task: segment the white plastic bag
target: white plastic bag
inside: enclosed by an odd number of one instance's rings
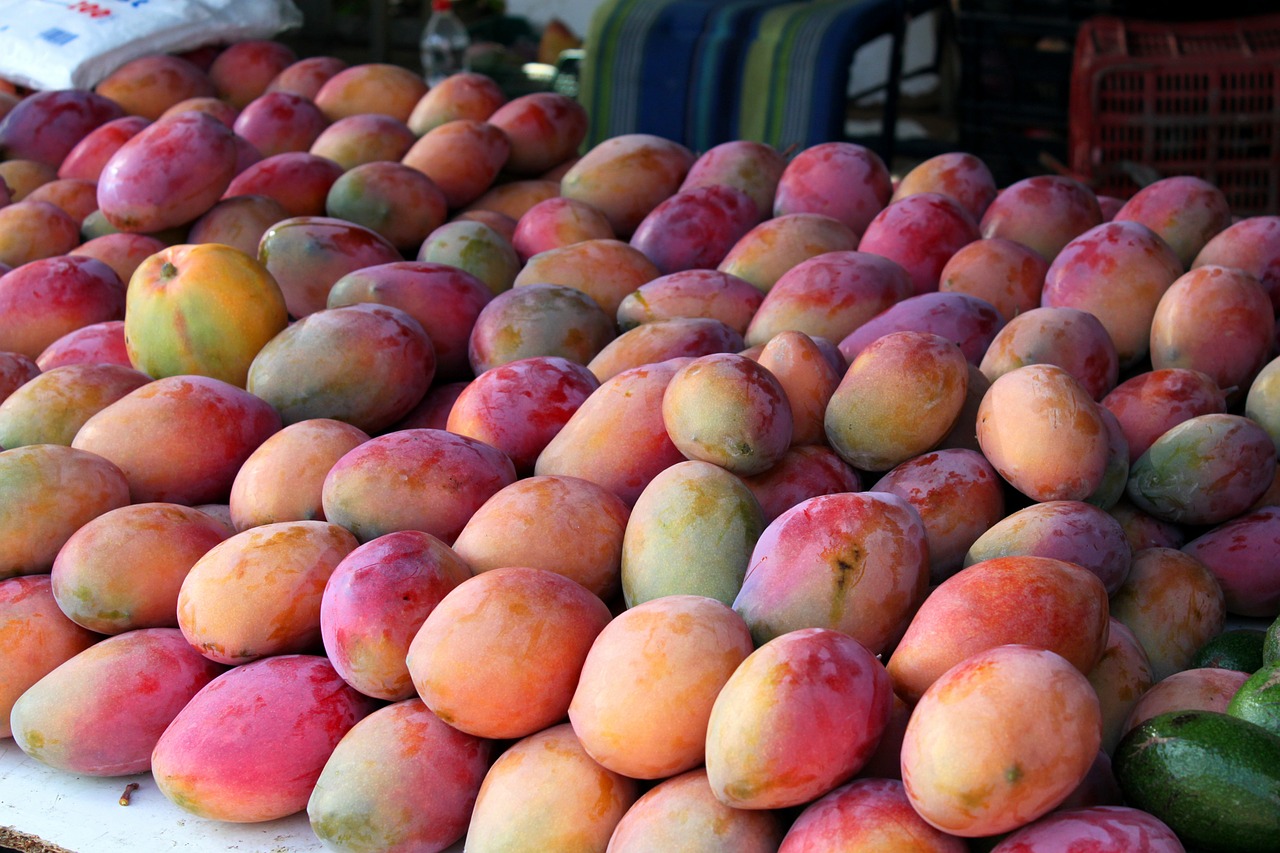
[[[149,54],[181,51],[207,44],[268,37],[301,24],[303,16],[291,0],[94,0],[79,3],[66,0],[0,0],[0,77],[37,90],[90,88],[127,61]]]

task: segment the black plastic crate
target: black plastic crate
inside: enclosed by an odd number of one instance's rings
[[[1051,126],[1051,123],[1028,120],[1026,116],[1018,113],[1002,113],[994,109],[988,111],[984,116],[971,121],[961,121],[959,128],[959,148],[981,158],[991,171],[998,185],[1005,186],[1029,176],[1059,171],[1067,156],[1066,127]]]

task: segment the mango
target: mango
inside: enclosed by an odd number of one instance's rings
[[[1049,557],[1073,563],[1094,573],[1102,582],[1109,596],[1116,595],[1129,573],[1132,553],[1120,523],[1098,507],[1078,501],[1062,500],[1040,502],[1016,511],[994,523],[975,540],[964,556],[965,566],[996,557],[1026,555]]]
[[[1097,318],[1085,311],[1066,307],[1043,307],[1031,309],[1012,318],[995,336],[978,366],[991,382],[1008,371],[1030,364],[1054,364],[1066,370],[1079,381],[1092,398],[1099,401],[1115,387],[1119,374],[1119,360],[1115,346],[1105,328]]]
[[[684,317],[716,319],[740,334],[744,334],[761,305],[765,295],[748,283],[734,276],[714,270],[687,270],[658,277],[643,284],[620,301],[617,312],[617,324],[624,332],[645,323]]]
[[[539,175],[571,159],[587,134],[588,117],[584,107],[565,93],[552,92],[534,92],[516,97],[498,107],[486,120],[503,132],[510,142],[510,153],[503,166],[504,170],[514,175]]]
[[[905,331],[890,333],[871,343],[856,356],[831,396],[824,415],[825,434],[832,447],[855,468],[872,471],[885,471],[939,444],[957,421],[965,401],[969,366],[959,345],[935,334]]]
[[[824,628],[842,631],[876,655],[888,650],[899,638],[925,597],[929,575],[926,535],[918,514],[903,498],[887,493],[864,492],[813,497],[782,513],[759,535],[733,606],[747,624],[758,646],[788,632],[808,628]]]
[[[106,163],[98,183],[98,203],[108,221],[119,230],[146,233],[188,223],[211,208],[228,188],[235,174],[236,150],[231,129],[207,114],[191,112],[156,121],[129,139]]]
[[[460,393],[449,414],[446,427],[451,432],[484,442],[504,452],[513,462],[519,475],[531,473],[540,453],[584,401],[599,385],[597,378],[585,367],[563,358],[544,356],[513,361],[483,372]]]
[[[916,295],[938,290],[941,271],[953,254],[965,245],[980,238],[976,222],[960,204],[948,196],[930,192],[924,192],[906,196],[888,205],[868,224],[859,241],[858,250],[881,255],[897,262],[908,272],[913,284],[913,291]]]
[[[624,597],[629,607],[671,594],[691,594],[709,597],[728,605],[739,592],[751,553],[764,527],[760,509],[753,495],[740,480],[720,467],[704,461],[687,461],[674,464],[657,474],[638,497],[628,521],[622,545],[621,579]]]
[[[275,279],[281,290],[290,316],[299,319],[326,308],[329,291],[338,280],[350,272],[372,266],[402,260],[400,253],[381,235],[365,227],[343,220],[319,216],[296,216],[277,222],[265,232],[259,244],[258,258]]]
[[[943,292],[965,293],[985,300],[993,305],[1005,321],[1039,306],[1048,263],[1038,252],[1017,242],[1001,238],[978,239],[958,249],[940,270],[938,289]]]
[[[0,737],[11,737],[10,713],[14,704],[26,690],[62,663],[102,639],[100,635],[77,625],[64,615],[53,595],[49,575],[31,575],[0,580],[0,652],[7,664],[0,673]]]
[[[465,561],[439,539],[419,531],[397,531],[377,538],[353,549],[337,564],[325,585],[319,612],[319,626],[326,653],[343,680],[367,696],[397,702],[414,696],[414,687],[405,659],[411,643],[426,618],[446,595],[473,574]]]
[[[324,157],[301,151],[289,151],[263,158],[258,156],[238,171],[222,195],[223,199],[246,195],[264,195],[280,203],[289,217],[323,216],[328,192],[343,170],[339,164]]]
[[[714,185],[682,190],[659,203],[640,223],[631,237],[631,245],[643,252],[663,274],[690,269],[714,269],[743,235],[760,221],[755,203],[741,190],[721,185]]]
[[[152,752],[165,729],[196,694],[226,669],[198,654],[175,628],[142,628],[105,639],[67,660],[27,689],[14,704],[10,717],[15,743],[32,758],[64,772],[98,776],[124,776],[149,770]]]
[[[1015,241],[1033,249],[1051,264],[1067,243],[1102,222],[1102,214],[1096,195],[1080,182],[1062,175],[1038,175],[1017,181],[1002,190],[986,209],[979,223],[981,238],[998,237]]]
[[[503,488],[476,510],[454,542],[454,550],[476,573],[517,565],[548,570],[571,578],[607,602],[620,590],[623,537],[631,510],[622,500],[601,486],[575,477],[530,475]]]
[[[50,202],[23,200],[0,206],[0,265],[10,268],[16,268],[37,260],[51,259],[70,252],[80,241],[79,229],[74,218]],[[3,274],[9,274],[9,269],[4,269]]]
[[[91,323],[66,334],[53,342],[42,351],[35,361],[36,369],[48,370],[74,364],[110,364],[132,369],[128,351],[124,348],[124,320],[105,320],[100,323]],[[15,352],[9,354],[22,359],[27,359]],[[0,378],[0,388],[5,383]],[[4,369],[0,367],[0,374],[4,374]]]
[[[439,125],[458,119],[485,121],[507,100],[501,88],[491,77],[475,72],[466,71],[453,74],[429,89],[414,106],[407,121],[408,126],[416,136],[422,136]]]
[[[753,201],[757,210],[757,223],[772,215],[776,189],[788,162],[784,155],[771,146],[751,140],[731,140],[714,145],[695,160],[679,188],[682,191],[704,186],[728,186],[746,193]]]
[[[329,122],[312,100],[290,93],[276,91],[262,94],[245,104],[231,126],[236,134],[250,142],[265,157],[292,151],[308,151]]]
[[[359,544],[350,532],[336,525],[317,520],[266,524],[236,534],[214,546],[194,563],[182,582],[177,601],[177,622],[188,642],[205,656],[220,663],[238,665],[266,656],[305,652],[320,642],[320,606],[325,584],[340,561]]]
[[[517,219],[511,242],[521,261],[526,262],[536,254],[586,240],[615,238],[613,228],[603,213],[588,203],[557,196],[537,202]]]
[[[889,720],[892,689],[883,665],[865,647],[844,633],[824,628],[810,628],[786,633],[759,647],[735,670],[713,703],[706,739],[706,770],[715,798],[734,808],[763,809],[792,807],[819,798],[850,778],[868,759]]]
[[[1271,619],[1280,614],[1280,573],[1274,560],[1274,549],[1280,530],[1280,507],[1266,506],[1234,518],[1198,536],[1182,546],[1183,552],[1203,562],[1212,573],[1222,590],[1227,611],[1238,615]]]
[[[679,358],[625,371],[604,382],[580,407],[541,453],[535,465],[535,474],[575,476],[603,486],[631,507],[656,475],[684,458],[669,436],[662,413],[662,402],[665,390],[675,373],[690,360]]]
[[[122,118],[125,113],[118,103],[97,93],[80,90],[53,90],[33,93],[22,99],[4,116],[0,128],[0,152],[5,160],[33,159],[57,169],[67,156],[84,137],[104,124]]]
[[[969,849],[964,841],[932,826],[914,810],[899,779],[865,778],[844,784],[806,806],[787,832],[779,849],[783,853],[818,853],[823,850],[836,849],[842,844],[853,845],[853,849],[874,849],[875,844],[929,853],[964,853]]]
[[[419,75],[403,67],[387,63],[372,62],[355,65],[337,72],[324,83],[314,96],[315,103],[331,122],[352,115],[364,113],[377,113],[391,116],[402,122],[406,122],[416,104],[428,90],[427,84]]]
[[[1272,483],[1276,469],[1276,448],[1263,428],[1250,419],[1238,415],[1217,413],[1196,416],[1175,425],[1157,439],[1132,466],[1125,492],[1134,504],[1160,519],[1178,524],[1207,525],[1223,522],[1251,507]]]
[[[116,232],[85,240],[66,254],[73,255],[83,255],[100,260],[114,270],[122,282],[127,283],[136,269],[144,259],[166,247],[166,243],[150,235]]]
[[[1221,230],[1204,245],[1190,265],[1191,270],[1207,265],[1217,265],[1243,270],[1257,279],[1267,293],[1275,308],[1280,301],[1280,221],[1280,216],[1254,216],[1239,220]]]
[[[1114,343],[1121,368],[1129,368],[1140,362],[1149,351],[1152,320],[1161,297],[1183,272],[1183,265],[1170,247],[1152,230],[1137,222],[1117,221],[1096,226],[1071,239],[1054,259],[1046,273],[1041,302],[1045,307],[1071,307],[1093,314],[1102,324]]]
[[[187,504],[212,503],[227,496],[239,467],[264,440],[281,428],[280,415],[267,402],[242,389],[211,377],[173,376],[149,382],[91,416],[77,432],[71,447],[93,453],[113,462],[124,473],[133,502],[162,501]],[[199,443],[190,440],[192,434],[201,436]]]
[[[768,291],[751,320],[744,338],[749,345],[762,344],[781,332],[793,330],[839,342],[864,323],[914,293],[910,276],[900,264],[886,257],[868,252],[852,250],[827,252],[800,262],[781,276]]]
[[[500,293],[484,306],[475,319],[468,343],[468,358],[472,369],[477,375],[504,364],[531,357],[560,357],[586,366],[615,336],[613,321],[590,296],[574,288],[551,284],[531,284]]]
[[[235,475],[229,498],[229,512],[235,531],[242,531],[258,525],[286,521],[325,520],[322,503],[323,481],[329,470],[343,455],[369,439],[369,435],[359,428],[338,420],[319,418],[303,420],[286,426],[266,440],[250,454]]]
[[[417,694],[436,715],[455,728],[482,738],[522,738],[552,726],[567,713],[588,651],[611,617],[608,606],[578,583],[552,572],[526,567],[509,567],[481,573],[461,582],[431,610],[409,646],[406,660]]]
[[[1177,424],[1199,415],[1227,413],[1226,394],[1211,377],[1199,371],[1182,368],[1166,368],[1139,373],[1119,384],[1101,400],[1103,406],[1115,415],[1126,437],[1131,463],[1136,462],[1157,439]]]
[[[861,480],[857,472],[826,445],[792,446],[776,464],[761,474],[741,478],[760,504],[763,521],[767,525],[787,510],[810,498],[825,495],[861,491]]]
[[[268,84],[266,91],[286,91],[313,99],[326,80],[347,67],[346,61],[330,56],[313,56],[299,59],[280,71]]]
[[[97,182],[110,156],[126,141],[150,123],[148,119],[133,114],[111,119],[83,135],[65,155],[57,167],[59,178],[77,178]]]
[[[124,319],[125,287],[114,271],[98,259],[80,256],[60,256],[32,260],[0,275],[0,338],[0,350],[18,353],[34,360],[50,345],[62,336],[86,325]],[[0,209],[1,214],[17,205]]]
[[[286,299],[271,273],[254,257],[219,243],[172,246],[146,259],[131,278],[126,299],[125,327],[126,347],[132,363],[152,378],[180,375],[209,376],[243,388],[252,362],[262,348],[287,327]]]
[[[511,288],[521,268],[520,260],[509,240],[494,228],[482,222],[455,219],[436,228],[424,241],[417,252],[416,260],[451,265],[470,273],[485,283],[493,294],[499,294]]]
[[[1250,274],[1232,268],[1204,265],[1183,275],[1173,282],[1161,297],[1152,319],[1150,355],[1153,369],[1178,368],[1197,370],[1207,375],[1226,392],[1230,403],[1242,399],[1258,373],[1271,358],[1275,342],[1275,319],[1269,298],[1259,282]]]
[[[336,162],[344,171],[372,162],[399,162],[418,139],[404,122],[390,116],[373,113],[362,113],[342,118],[323,128],[307,149],[310,154]]]
[[[1125,623],[1112,616],[1109,624],[1107,645],[1099,661],[1088,674],[1088,678],[1098,698],[1102,717],[1102,750],[1108,755],[1112,754],[1126,730],[1125,724],[1133,708],[1156,681],[1149,658],[1141,642]]]
[[[421,530],[451,544],[474,512],[495,493],[516,480],[516,471],[509,457],[485,443],[437,429],[410,429],[387,433],[363,443],[340,458],[326,475],[322,490],[322,504],[326,519],[352,531],[362,543],[397,530]]]
[[[20,575],[48,573],[64,543],[84,524],[108,511],[130,503],[128,478],[117,465],[95,453],[61,445],[38,444],[0,452],[0,580]]]
[[[988,836],[1019,828],[1056,807],[1082,782],[1094,761],[1100,744],[1101,716],[1097,698],[1085,677],[1066,660],[1051,651],[1024,645],[1003,645],[972,655],[940,677],[919,701],[908,724],[902,751],[903,785],[912,806],[927,822],[947,833],[964,837]]]
[[[732,850],[742,853],[775,853],[782,838],[781,818],[772,811],[737,809],[721,803],[712,793],[705,769],[700,768],[676,775],[655,785],[635,802],[618,823],[609,841],[609,849],[614,853],[642,853],[646,851],[679,849]]]
[[[799,212],[780,215],[762,222],[743,235],[726,254],[717,267],[719,271],[734,275],[747,281],[766,294],[784,273],[806,260],[828,252],[855,250],[859,235],[841,220],[818,213]]]
[[[142,116],[153,121],[157,119],[172,105],[192,97],[216,95],[216,89],[206,73],[188,60],[168,54],[152,53],[123,63],[96,84],[95,93],[116,102],[126,114]]]
[[[718,320],[707,318],[674,318],[643,324],[624,332],[605,345],[587,364],[588,370],[600,381],[604,381],[626,370],[679,357],[695,358],[716,353],[732,353],[742,349],[743,341],[739,334]]]
[[[786,392],[776,378],[758,363],[734,353],[721,353],[699,357],[680,369],[672,378],[663,395],[662,418],[673,443],[688,458],[716,464],[736,474],[749,476],[767,470],[783,456],[791,443],[793,427],[792,413]]]
[[[82,364],[50,368],[17,389],[0,403],[0,447],[8,449],[35,444],[57,444],[69,446],[83,423],[96,412],[150,381],[149,377],[133,369],[116,364]]]
[[[618,238],[629,239],[646,215],[664,200],[676,193],[696,158],[691,151],[679,143],[648,134],[630,133],[606,139],[593,147],[570,167],[561,180],[561,196],[591,204],[604,213]]]
[[[1106,474],[1110,452],[1108,430],[1096,404],[1081,384],[1067,371],[1053,364],[1032,364],[1012,370],[994,381],[982,400],[977,417],[977,437],[983,453],[1009,484],[1034,500],[1084,500],[1100,488]]]
[[[1163,178],[1145,186],[1133,195],[1115,214],[1114,221],[1131,221],[1140,223],[1152,229],[1174,250],[1184,268],[1188,268],[1208,241],[1232,224],[1230,206],[1223,191],[1202,178],[1189,175],[1178,175]]]
[[[181,586],[193,564],[230,535],[221,523],[197,509],[176,504],[153,502],[122,506],[94,518],[75,531],[59,551],[51,570],[52,592],[64,614],[79,625],[102,634],[115,635],[139,629],[178,627],[176,609]]]
[[[422,135],[401,158],[401,163],[426,175],[441,191],[448,208],[458,209],[474,201],[490,188],[511,151],[511,142],[501,129],[486,122],[469,119],[456,119],[434,128]]]
[[[857,237],[861,237],[874,217],[889,204],[893,189],[890,174],[883,160],[873,151],[865,146],[847,142],[826,142],[810,146],[796,154],[786,165],[778,181],[772,212],[775,217],[799,213],[814,213],[832,217],[846,225]]]
[[[873,492],[886,492],[902,498],[916,510],[924,527],[931,584],[940,583],[964,566],[967,551],[1005,516],[1005,499],[999,475],[980,453],[964,448],[948,448],[925,453],[903,462],[889,471],[869,489]]]
[[[221,51],[209,66],[208,73],[220,97],[237,107],[243,108],[264,93],[274,78],[299,59],[293,50],[283,43],[267,39],[247,38],[235,42]]]
[[[616,317],[621,300],[641,286],[659,277],[663,272],[639,250],[619,240],[597,239],[582,241],[541,253],[529,259],[514,280],[515,287],[537,284],[554,284],[580,290],[595,300],[610,318]]]
[[[929,192],[945,195],[958,203],[976,222],[980,221],[987,208],[997,195],[996,182],[989,168],[978,156],[965,152],[947,152],[929,158],[912,167],[897,184],[891,201],[896,201],[911,195]]]
[[[317,418],[330,418],[345,421],[370,434],[379,433],[401,418],[422,398],[435,375],[435,357],[429,338],[416,320],[398,308],[368,302],[312,312],[271,339],[254,358],[249,368],[246,388],[275,407],[286,424]]]
[[[377,710],[357,723],[339,743],[324,766],[306,805],[310,826],[325,845],[333,849],[371,853],[415,853],[444,850],[464,836],[478,792],[488,768],[491,747],[487,741],[460,732],[443,723],[418,699],[409,699]]]
[[[260,195],[243,195],[222,199],[195,221],[188,232],[187,239],[190,243],[220,243],[234,248],[256,259],[259,244],[263,235],[270,226],[289,217],[282,205],[274,199]]]
[[[235,822],[258,822],[279,819],[304,809],[327,760],[345,734],[375,708],[375,703],[344,684],[325,658],[312,655],[278,655],[237,667],[214,679],[181,710],[157,742],[151,760],[152,774],[160,791],[177,807],[203,818]]]
[[[1128,732],[1142,723],[1164,713],[1191,711],[1210,711],[1225,713],[1233,697],[1249,678],[1249,673],[1226,669],[1206,667],[1177,671],[1158,681],[1141,696],[1125,722],[1124,731]]]
[[[839,351],[850,364],[862,351],[879,338],[893,332],[908,331],[932,333],[948,339],[957,344],[970,364],[977,366],[1004,322],[998,311],[985,300],[962,293],[939,293],[935,292],[906,297],[860,325],[838,343]]]
[[[754,650],[750,634],[740,616],[715,599],[697,595],[672,594],[635,605],[614,618],[599,634],[587,655],[568,713],[576,735],[589,755],[608,770],[636,779],[664,779],[693,769],[703,764],[708,722],[717,694],[742,661]]]
[[[567,722],[526,737],[508,748],[491,766],[481,786],[467,831],[466,847],[474,853],[498,853],[524,845],[536,850],[605,850],[618,823],[639,795],[637,782],[599,766],[583,749]]]
[[[1068,661],[1081,673],[1087,673],[1095,666],[1105,648],[1109,615],[1106,589],[1096,575],[1075,564],[1048,557],[1018,555],[993,558],[968,566],[943,582],[923,602],[886,665],[897,693],[909,702],[917,699],[946,672],[967,658],[1010,642],[1050,650]],[[1097,747],[1089,751],[1090,761]]]

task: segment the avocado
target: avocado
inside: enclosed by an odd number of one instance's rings
[[[1150,812],[1174,830],[1186,846],[1210,853],[1280,853],[1280,737],[1259,726],[1224,713],[1198,710],[1161,714],[1135,727],[1121,740],[1112,759],[1114,772],[1128,805]]]
[[[1263,666],[1263,648],[1266,632],[1256,628],[1239,628],[1224,631],[1206,642],[1196,653],[1188,668],[1200,668],[1209,667],[1229,669],[1250,673],[1254,673]]]
[[[1226,710],[1229,715],[1248,721],[1280,737],[1280,659],[1259,669],[1243,684],[1232,698]]]

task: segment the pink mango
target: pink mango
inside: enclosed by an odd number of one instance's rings
[[[156,744],[150,767],[159,790],[176,806],[206,819],[237,822],[258,822],[279,819],[304,809],[324,766],[343,736],[375,708],[375,703],[344,684],[325,658],[311,655],[279,655],[234,668],[213,680],[181,710]]]
[[[910,275],[916,295],[938,290],[941,271],[956,251],[979,238],[976,222],[960,204],[949,197],[935,193],[916,193],[891,203],[868,224],[858,244],[859,251],[882,255],[900,264]]]
[[[143,628],[108,638],[73,656],[30,687],[14,704],[10,716],[15,743],[28,755],[49,766],[65,772],[95,776],[122,776],[148,771],[153,749],[170,723],[201,689],[226,669],[198,654],[175,628]]]
[[[405,659],[411,643],[426,618],[448,593],[472,575],[470,568],[454,551],[434,536],[418,531],[404,530],[380,536],[349,551],[334,568],[325,585],[319,611],[319,626],[326,654],[344,681],[365,695],[394,702],[414,697],[414,687]]]
[[[197,376],[177,376],[154,380],[121,398],[89,418],[75,436],[71,447],[97,454],[119,466],[127,479],[133,501],[165,501],[190,505],[215,502],[228,496],[237,469],[260,444],[281,428],[280,416],[268,403],[246,391],[216,379]],[[200,434],[201,442],[189,441],[192,434]]]
[[[388,433],[361,444],[340,458],[327,475],[323,484],[322,503],[326,518],[353,531],[363,543],[396,530],[421,530],[451,544],[473,514],[491,496],[517,479],[514,465],[504,453],[482,442],[435,429],[412,429]]]
[[[843,223],[857,236],[861,236],[875,216],[889,203],[893,189],[888,169],[879,156],[869,148],[849,142],[827,142],[811,146],[796,154],[786,166],[779,178],[772,211],[774,216],[802,213],[816,213],[832,217]]]

